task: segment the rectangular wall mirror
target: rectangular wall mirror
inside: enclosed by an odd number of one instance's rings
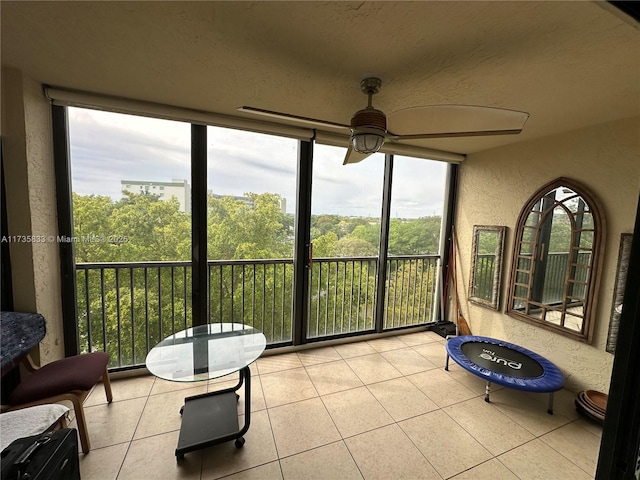
[[[491,226],[475,225],[473,231],[472,254],[472,260],[470,280],[469,299],[472,303],[496,310],[499,309],[503,249],[506,226]]]

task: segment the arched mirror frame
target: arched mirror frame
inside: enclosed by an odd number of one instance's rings
[[[506,307],[506,313],[512,317],[587,343],[591,343],[594,329],[597,293],[600,281],[600,275],[603,258],[602,253],[605,235],[605,220],[599,203],[586,187],[575,181],[567,178],[561,177],[545,185],[536,191],[524,206],[519,216],[515,231],[515,236],[511,261],[511,272]],[[550,192],[559,187],[567,187],[580,196],[587,205],[593,219],[593,237],[591,250],[592,254],[589,266],[590,274],[585,286],[586,290],[584,297],[584,313],[581,331],[572,330],[566,327],[542,320],[536,316],[527,314],[524,310],[514,308],[518,262],[523,237],[524,227],[529,215],[533,210],[535,205],[543,199]],[[571,242],[573,246],[575,233],[572,229]],[[527,298],[531,299],[531,290],[529,290]],[[565,287],[567,284],[567,277],[565,277]]]

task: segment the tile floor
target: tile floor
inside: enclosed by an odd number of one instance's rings
[[[356,479],[506,479],[578,480],[594,478],[602,428],[578,415],[573,405],[574,393],[563,390],[555,394],[555,415],[546,414],[547,395],[531,394],[495,387],[489,404],[483,401],[484,382],[452,363],[449,372],[444,371],[445,354],[444,339],[429,331],[260,358],[252,368],[252,419],[244,448],[237,450],[231,442],[188,454],[178,463],[174,455],[181,421],[179,412],[184,397],[220,388],[236,381],[189,384],[173,383],[147,376],[113,381],[114,403],[107,405],[100,385],[90,394],[85,405],[93,450],[87,455],[80,455],[83,480],[210,479],[225,478],[230,480],[311,479],[331,480]],[[238,409],[245,411],[242,397]]]

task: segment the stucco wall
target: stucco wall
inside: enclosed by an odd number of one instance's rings
[[[613,355],[605,351],[620,237],[621,233],[632,233],[640,187],[640,116],[629,119],[595,126],[586,129],[471,155],[461,164],[459,182],[459,200],[455,221],[459,239],[462,276],[458,283],[462,298],[462,309],[473,333],[503,339],[523,346],[539,353],[557,364],[567,377],[567,387],[575,392],[587,388],[608,392],[613,360]],[[606,222],[606,235],[604,239],[604,257],[600,287],[596,296],[595,327],[592,344],[586,344],[520,321],[504,314],[508,287],[515,227],[520,210],[533,193],[544,184],[559,177],[573,178],[586,186],[601,203]],[[472,231],[474,225],[504,225],[508,227],[505,244],[500,312],[496,312],[467,302],[466,297],[470,272]]]
[[[12,282],[15,311],[33,311],[43,314],[47,321],[47,334],[38,351],[40,364],[64,357],[60,287],[60,269],[58,244],[53,240],[57,235],[57,217],[51,131],[51,113],[49,103],[43,93],[41,84],[22,75],[20,71],[4,67],[2,71],[2,122],[3,158],[7,199],[7,215],[9,234],[13,236],[36,236],[39,242],[22,241],[10,244]]]

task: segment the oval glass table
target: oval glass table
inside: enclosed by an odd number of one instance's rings
[[[183,454],[235,439],[235,445],[239,448],[245,444],[243,436],[248,431],[250,423],[251,385],[250,365],[261,355],[266,346],[266,338],[260,331],[252,327],[236,323],[215,323],[190,328],[167,337],[153,348],[146,357],[146,366],[153,375],[166,380],[180,382],[195,382],[215,379],[238,372],[239,380],[236,386],[221,390],[185,398],[185,403],[181,410],[182,422],[178,443],[175,453],[178,460],[185,458]],[[239,427],[237,403],[239,398],[238,390],[244,386],[244,426]]]

